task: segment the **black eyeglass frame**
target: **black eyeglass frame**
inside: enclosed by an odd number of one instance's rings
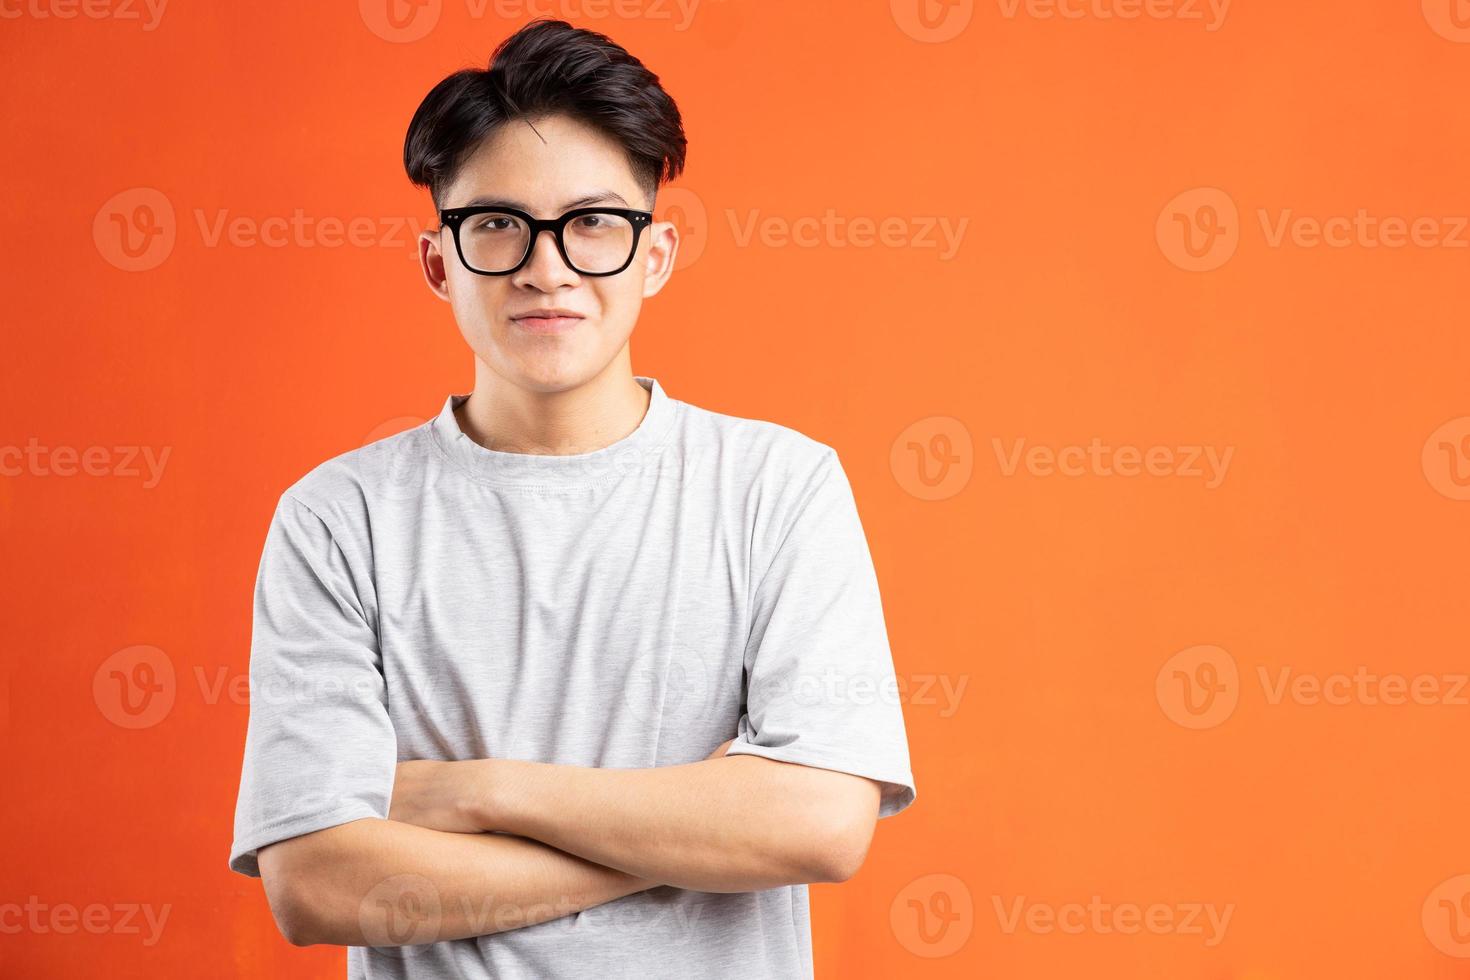
[[[450,228],[461,263],[469,271],[486,276],[504,276],[516,273],[527,264],[543,231],[551,231],[562,261],[571,269],[580,275],[600,277],[616,275],[626,270],[631,264],[641,238],[642,231],[652,223],[653,213],[648,211],[607,207],[583,207],[570,210],[553,219],[538,219],[526,212],[506,206],[488,205],[439,210],[441,226]],[[564,242],[564,229],[569,221],[589,214],[609,214],[628,220],[633,227],[634,235],[627,260],[615,270],[604,272],[587,272],[577,267],[570,259]],[[459,233],[461,224],[470,217],[486,213],[504,214],[518,218],[530,228],[526,251],[519,262],[511,269],[499,272],[481,270],[470,265],[464,255]]]

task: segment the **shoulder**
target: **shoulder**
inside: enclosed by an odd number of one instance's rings
[[[821,488],[846,481],[836,450],[828,444],[793,427],[768,420],[725,414],[685,403],[679,440],[686,467],[704,481],[714,480],[722,491],[731,491],[734,498],[742,500],[747,518],[786,523]]]
[[[321,462],[299,477],[282,492],[279,508],[301,508],[315,515],[336,537],[353,536],[368,529],[372,512],[382,504],[415,499],[442,469],[442,461],[433,442],[429,421],[425,421],[391,435],[373,440]]]
[[[721,413],[683,402],[683,437],[686,450],[715,452],[724,458],[744,466],[750,475],[763,474],[770,478],[786,479],[811,475],[836,462],[836,452],[833,447],[795,428],[772,421]]]

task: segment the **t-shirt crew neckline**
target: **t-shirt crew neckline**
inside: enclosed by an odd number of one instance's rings
[[[650,393],[650,402],[642,420],[634,431],[606,447],[587,453],[564,455],[506,452],[484,448],[463,432],[455,416],[455,409],[469,398],[469,393],[448,395],[438,416],[429,424],[433,440],[448,459],[475,481],[491,485],[553,490],[582,488],[615,482],[635,471],[657,466],[677,407],[654,378],[636,375],[634,379]]]

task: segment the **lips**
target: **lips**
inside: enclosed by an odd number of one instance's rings
[[[555,309],[553,310],[539,310],[513,317],[511,322],[530,332],[544,334],[565,332],[573,328],[585,318],[571,311]]]

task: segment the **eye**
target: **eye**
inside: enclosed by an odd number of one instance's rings
[[[594,229],[606,224],[606,220],[604,216],[596,214],[589,214],[578,217],[576,220],[578,224],[585,228]]]

